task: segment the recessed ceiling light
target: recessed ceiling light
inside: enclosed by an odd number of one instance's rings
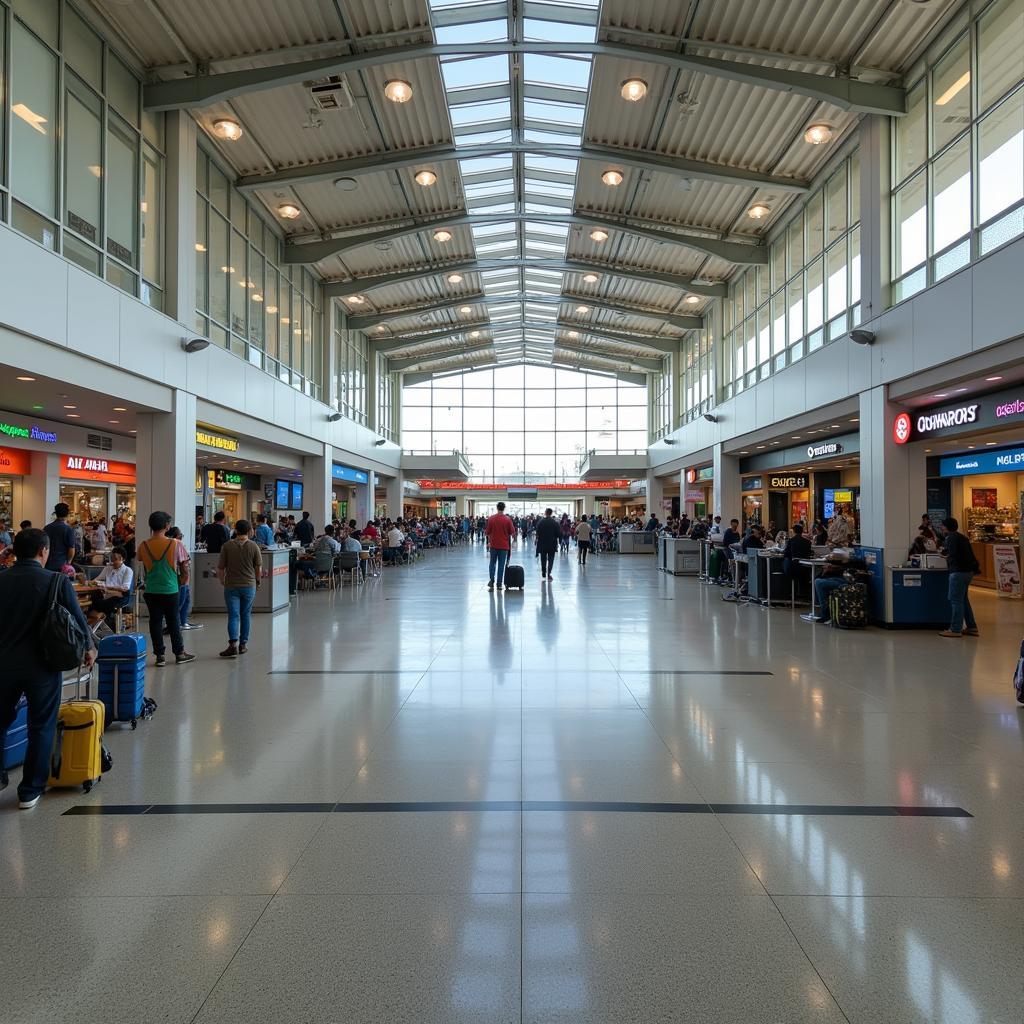
[[[479,330],[475,330],[468,333],[470,338],[474,338],[479,337],[481,332]]]
[[[36,378],[29,376],[22,375],[15,378],[19,381],[24,382],[35,382]]]
[[[225,118],[221,118],[214,121],[212,125],[213,133],[219,138],[230,141],[236,141],[241,138],[243,134],[243,130],[239,123],[231,119]]]
[[[948,396],[948,393],[937,393],[933,396],[936,398],[943,398]]]
[[[991,441],[990,442],[986,442],[986,446],[994,446],[998,443],[997,442]]]
[[[434,230],[433,237],[436,242],[443,243],[450,241],[452,237],[452,233],[445,229]]]
[[[128,411],[126,407],[113,407],[112,411],[117,412],[126,412]]]
[[[379,333],[383,333],[386,329],[384,325],[382,324],[381,324],[376,327],[376,332]]]
[[[43,410],[44,406],[40,404],[35,404],[31,407],[36,411],[40,411]]]
[[[685,300],[684,300],[686,304],[693,305],[699,304],[702,301],[700,296],[691,294],[686,296]]]
[[[67,404],[63,406],[64,409],[71,410],[77,409],[77,405],[71,404]]]
[[[347,297],[345,301],[352,305],[361,305],[365,303],[365,298],[361,295],[352,295]]]
[[[80,418],[80,414],[71,412],[67,413],[66,412],[66,417],[69,418]]]
[[[413,178],[421,187],[431,187],[436,183],[437,179],[436,173],[428,169],[418,171]]]
[[[596,242],[603,242],[609,237],[607,231],[603,229],[593,229],[589,235],[590,239]]]
[[[631,78],[623,82],[620,87],[620,95],[626,100],[630,102],[637,102],[646,96],[648,89],[648,85],[644,80],[637,78]]]
[[[574,330],[568,331],[568,336],[573,339],[579,338],[579,332]]]
[[[264,300],[262,295],[258,293],[254,293],[251,298],[255,302],[263,302]]]
[[[589,312],[589,307],[585,305],[578,305],[575,309],[576,314],[585,314]]]
[[[601,177],[602,182],[606,185],[612,187],[620,185],[623,180],[623,176],[622,171],[611,169],[604,172]]]
[[[197,242],[195,245],[195,251],[202,253],[207,251],[206,246],[202,243]]]
[[[852,418],[848,421],[851,423],[857,423],[859,422],[859,418]]]
[[[117,425],[121,421],[117,420],[109,420],[108,422],[113,425]]]
[[[358,189],[358,183],[357,179],[350,177],[340,177],[333,182],[335,188],[342,191],[354,191]]]
[[[385,82],[384,87],[384,94],[387,99],[395,103],[404,103],[409,101],[412,97],[413,93],[412,86],[407,81],[396,79]]]
[[[801,435],[792,435],[790,439],[797,440],[801,439]]]
[[[841,425],[837,424],[832,424],[831,426],[830,424],[830,429],[839,429]]]
[[[276,314],[278,311],[278,307],[275,305],[268,305],[266,308],[266,312],[269,314]]]
[[[463,314],[469,314],[472,310],[471,306],[465,305],[460,307],[459,311]]]
[[[769,207],[761,203],[756,203],[746,210],[748,217],[755,220],[761,220],[768,216],[771,212]]]
[[[128,432],[131,434],[137,434],[137,429],[132,429]]]
[[[965,387],[961,387],[963,388],[959,388],[955,389],[955,393],[963,393],[969,390]]]
[[[448,283],[456,284],[463,282],[463,276],[458,273],[453,273],[448,275],[446,279]]]
[[[277,211],[282,218],[291,220],[296,219],[301,216],[301,210],[297,205],[289,203],[285,203],[278,206]]]
[[[588,273],[583,276],[583,282],[590,284],[596,283],[599,279],[598,275],[593,273]]]
[[[974,445],[967,445],[967,448],[973,450],[976,446]]]
[[[927,453],[929,453],[933,450],[931,449],[925,449],[926,454]]]
[[[822,123],[810,125],[804,134],[804,140],[808,143],[815,146],[824,144],[830,141],[833,137],[833,130],[830,125]]]
[[[755,447],[759,450],[762,449],[763,449],[767,446],[763,445],[759,445]]]

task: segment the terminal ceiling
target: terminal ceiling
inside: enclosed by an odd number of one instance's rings
[[[956,0],[500,0],[466,3],[459,0],[93,0],[93,9],[142,61],[147,73],[146,105],[153,109],[187,109],[248,192],[264,203],[288,237],[285,260],[313,264],[355,324],[405,370],[440,372],[525,361],[612,372],[646,372],[693,327],[736,269],[767,261],[764,238],[866,113],[903,113],[902,73]],[[335,109],[321,109],[310,90],[312,84],[334,84]],[[235,142],[216,137],[216,120],[234,120],[243,131]],[[813,145],[804,138],[811,126],[828,126],[828,142]],[[277,213],[287,203],[300,210],[293,220]]]

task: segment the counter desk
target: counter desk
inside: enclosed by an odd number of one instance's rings
[[[887,566],[885,571],[886,581],[886,608],[888,624],[895,626],[948,628],[952,609],[948,599],[949,571],[945,568],[918,568],[894,566]]]
[[[253,606],[253,612],[274,612],[289,605],[289,548],[263,549],[261,580]],[[196,550],[192,555],[192,590],[193,612],[226,612],[222,587],[217,576],[219,555]]]
[[[656,554],[655,542],[658,536],[652,532],[630,531],[619,531],[618,536],[619,554]]]
[[[701,541],[687,538],[675,538],[663,535],[659,540],[659,569],[675,575],[689,575],[696,576],[701,572],[702,564]]]

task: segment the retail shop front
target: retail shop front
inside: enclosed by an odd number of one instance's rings
[[[691,519],[706,516],[712,507],[712,492],[714,484],[714,469],[711,464],[689,467],[684,472],[685,487],[683,495],[685,512]]]
[[[343,522],[353,518],[359,519],[357,492],[357,487],[367,487],[369,483],[369,475],[367,471],[335,463],[332,466],[332,515]]]
[[[741,521],[744,528],[755,523],[775,532],[792,529],[797,522],[808,526],[816,520],[828,523],[840,511],[853,525],[855,534],[860,530],[860,489],[859,432],[829,437],[809,436],[808,441],[794,447],[782,447],[782,441],[767,441],[756,446],[766,450],[761,454],[741,454],[740,465],[742,500]]]
[[[61,455],[60,461],[59,500],[70,508],[69,520],[73,523],[108,522],[113,515],[124,519],[134,526],[136,513],[136,468],[134,463],[119,461],[93,455]]]

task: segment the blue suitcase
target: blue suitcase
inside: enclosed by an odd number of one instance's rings
[[[18,704],[15,719],[7,731],[3,746],[2,769],[6,771],[24,763],[28,741],[28,712],[26,699],[22,697]]]
[[[115,722],[130,722],[132,728],[136,729],[138,718],[150,718],[157,705],[152,699],[146,698],[144,693],[147,646],[144,634],[112,634],[99,642],[97,659],[98,673],[98,698],[105,706],[107,727]]]

